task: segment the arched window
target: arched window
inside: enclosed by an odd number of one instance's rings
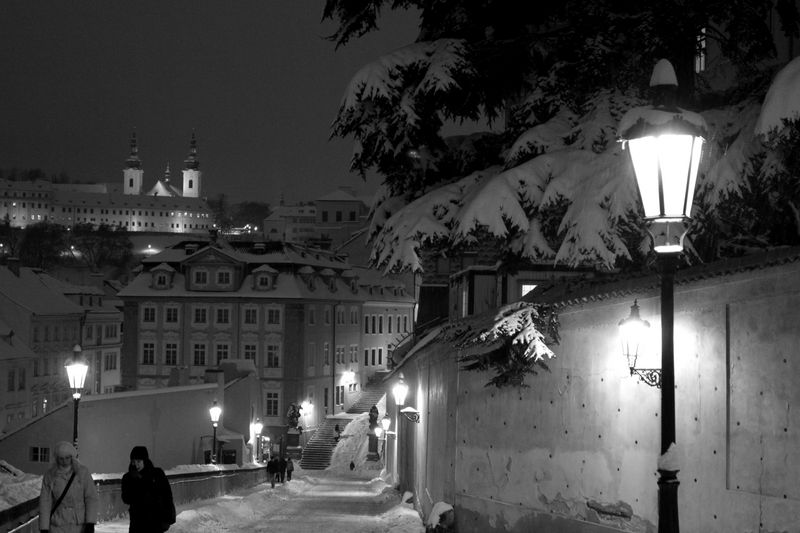
[[[191,178],[188,183],[188,188],[193,188],[193,181]]]

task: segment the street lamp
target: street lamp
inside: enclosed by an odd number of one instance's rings
[[[398,382],[393,387],[392,391],[396,406],[399,407],[405,404],[405,400],[408,392],[408,386],[404,382],[402,373],[400,373]]]
[[[675,466],[666,464],[665,456],[675,441],[675,386],[673,332],[674,314],[674,274],[691,212],[694,190],[706,127],[701,115],[677,108],[677,78],[670,62],[662,59],[655,66],[650,84],[654,94],[654,105],[630,109],[621,120],[619,130],[629,150],[649,232],[661,267],[661,322],[662,326],[661,405],[661,457],[659,461],[658,500],[659,533],[677,533],[679,529],[677,492],[679,483]]]
[[[214,400],[213,406],[209,409],[209,413],[213,428],[212,445],[211,460],[212,464],[216,464],[217,460],[216,453],[217,448],[216,445],[216,433],[218,425],[219,420],[221,415],[222,409],[218,404],[217,400]]]
[[[259,418],[257,418],[253,426],[254,433],[256,446],[256,462],[260,462],[261,455],[260,454],[260,449],[261,433],[263,429],[263,424]]]
[[[67,360],[65,364],[70,387],[73,394],[74,405],[73,426],[73,444],[77,450],[78,444],[78,413],[79,403],[88,369],[88,364],[82,355],[82,349],[80,345],[76,344],[73,348],[73,357]]]

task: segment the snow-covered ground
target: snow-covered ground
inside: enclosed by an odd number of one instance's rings
[[[368,443],[368,414],[357,415],[345,428],[332,458],[331,468],[324,471],[303,471],[296,460],[293,481],[271,487],[268,483],[209,500],[202,500],[178,506],[177,522],[170,528],[170,532],[205,533],[228,531],[312,532],[339,533],[422,533],[425,529],[418,513],[411,504],[402,502],[401,495],[387,483],[382,463],[366,460]],[[0,510],[38,496],[42,477],[23,473],[0,460]],[[236,468],[236,465],[183,465],[167,470],[168,474]],[[128,531],[128,518],[99,523],[96,528],[97,533],[120,533]],[[119,479],[122,473],[93,474],[94,479]]]

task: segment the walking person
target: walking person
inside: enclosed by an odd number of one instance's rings
[[[276,478],[278,475],[278,462],[277,457],[272,457],[267,464],[267,468],[268,476],[270,480],[272,489],[275,485]]]
[[[286,470],[286,477],[287,481],[291,481],[294,468],[294,465],[291,457],[289,457],[287,461]]]
[[[130,463],[128,471],[122,478],[122,501],[129,505],[130,524],[129,533],[158,533],[166,531],[176,520],[176,513],[170,484],[163,470],[154,466],[145,446],[135,446],[130,453]]]
[[[77,451],[71,443],[62,441],[56,444],[54,448],[55,464],[43,475],[39,504],[39,528],[42,533],[93,533],[98,509],[98,494],[91,475],[87,468],[76,459]]]
[[[282,455],[278,463],[279,471],[280,482],[283,483],[285,482],[285,478],[287,466],[287,461]]]

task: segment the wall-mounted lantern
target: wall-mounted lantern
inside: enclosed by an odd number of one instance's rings
[[[639,357],[641,349],[647,340],[650,326],[649,322],[640,317],[638,302],[635,300],[631,308],[630,315],[619,322],[620,332],[623,354],[627,361],[631,376],[636,375],[647,384],[659,388],[661,387],[661,369],[655,369],[637,368],[637,361]]]

